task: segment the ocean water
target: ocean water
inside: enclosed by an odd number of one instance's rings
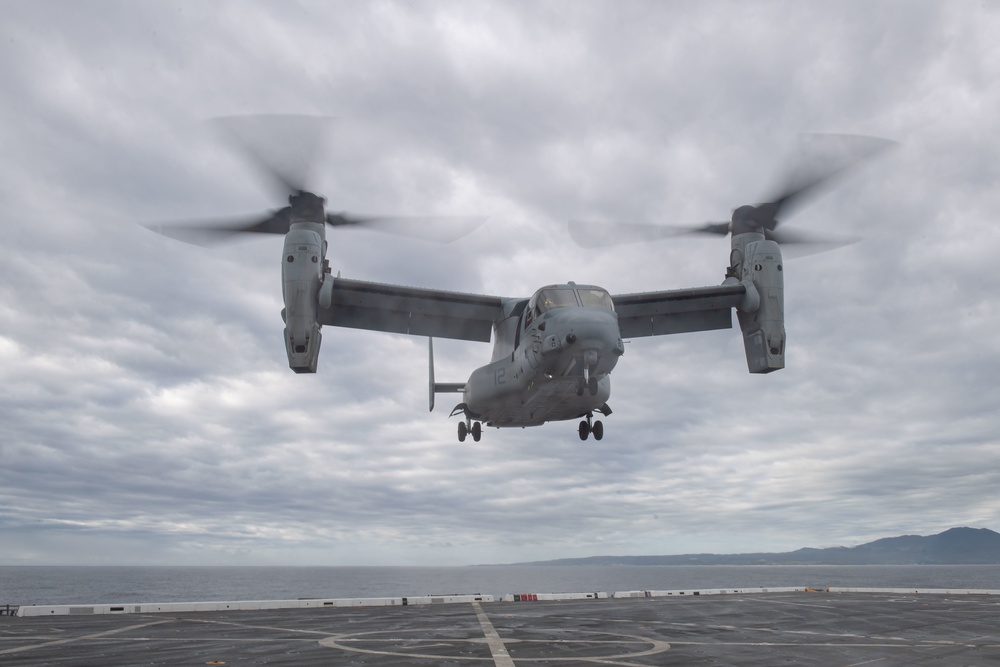
[[[457,594],[490,594],[498,596],[508,593],[613,592],[619,591],[808,586],[821,589],[828,586],[859,587],[1000,589],[1000,565],[815,566],[552,566],[386,567],[137,567],[0,566],[0,605],[59,604],[88,604],[316,598],[362,598]]]

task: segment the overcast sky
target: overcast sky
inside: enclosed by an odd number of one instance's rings
[[[0,9],[0,564],[474,564],[611,554],[776,551],[859,543],[898,534],[933,534],[957,525],[1000,529],[1000,268],[1000,5],[990,2],[145,2],[4,0]],[[334,210],[365,213],[490,215],[484,227],[447,246],[354,230],[331,233],[331,265],[345,277],[524,298],[544,284],[576,280],[618,293],[719,284],[728,261],[728,240],[712,236],[586,251],[571,243],[566,222],[574,218],[691,225],[728,218],[733,208],[768,197],[803,132],[841,132],[891,138],[901,146],[862,167],[784,224],[805,231],[863,237],[860,243],[786,265],[787,368],[766,376],[748,375],[739,329],[633,340],[614,373],[605,439],[580,442],[573,421],[520,430],[486,429],[481,443],[457,442],[451,395],[427,412],[427,339],[326,327],[318,375],[290,372],[282,341],[279,236],[205,249],[152,234],[139,223],[256,213],[283,202],[204,122],[218,116],[260,113],[318,114],[337,118],[309,181]],[[491,357],[487,344],[436,340],[437,381],[460,382]]]

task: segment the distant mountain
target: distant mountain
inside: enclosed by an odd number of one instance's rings
[[[1000,534],[991,530],[957,527],[932,536],[907,535],[881,539],[854,547],[804,548],[792,552],[774,553],[664,555],[660,556],[602,556],[561,559],[519,564],[544,565],[849,565],[900,564],[1000,564]]]

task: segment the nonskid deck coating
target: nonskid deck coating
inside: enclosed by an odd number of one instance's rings
[[[592,599],[588,600],[366,607],[340,607],[247,611],[0,618],[0,663],[7,665],[369,665],[373,666],[526,665],[749,665],[967,665],[1000,664],[1000,598],[991,595],[876,593],[787,592],[740,595]]]

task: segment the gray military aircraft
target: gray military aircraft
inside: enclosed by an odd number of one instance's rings
[[[358,225],[416,231],[426,220],[360,216],[326,211],[324,198],[307,190],[292,169],[278,167],[251,146],[253,135],[238,136],[248,156],[288,194],[288,206],[241,222],[159,227],[161,233],[185,240],[203,241],[206,234],[264,233],[284,235],[282,270],[284,338],[289,367],[297,373],[316,373],[324,325],[428,337],[429,358],[429,407],[433,410],[437,393],[461,393],[461,400],[450,413],[459,416],[458,439],[479,441],[485,427],[529,427],[552,421],[579,420],[579,439],[603,439],[604,425],[595,415],[609,416],[610,376],[625,351],[624,339],[730,328],[734,308],[742,334],[749,373],[765,374],[785,367],[782,243],[817,244],[832,241],[776,229],[781,216],[836,173],[887,148],[892,142],[866,137],[819,135],[821,144],[834,145],[837,154],[793,176],[777,195],[762,204],[736,207],[730,221],[685,228],[641,224],[570,222],[570,234],[580,245],[596,247],[687,233],[730,235],[732,249],[721,285],[614,295],[596,285],[569,283],[543,286],[529,297],[502,297],[347,279],[332,275],[328,259],[327,227]],[[437,383],[434,376],[433,343],[434,337],[493,343],[492,360],[461,383]],[[269,125],[284,123],[307,128],[315,147],[323,123],[309,117],[266,117]],[[222,124],[238,125],[237,119]]]

